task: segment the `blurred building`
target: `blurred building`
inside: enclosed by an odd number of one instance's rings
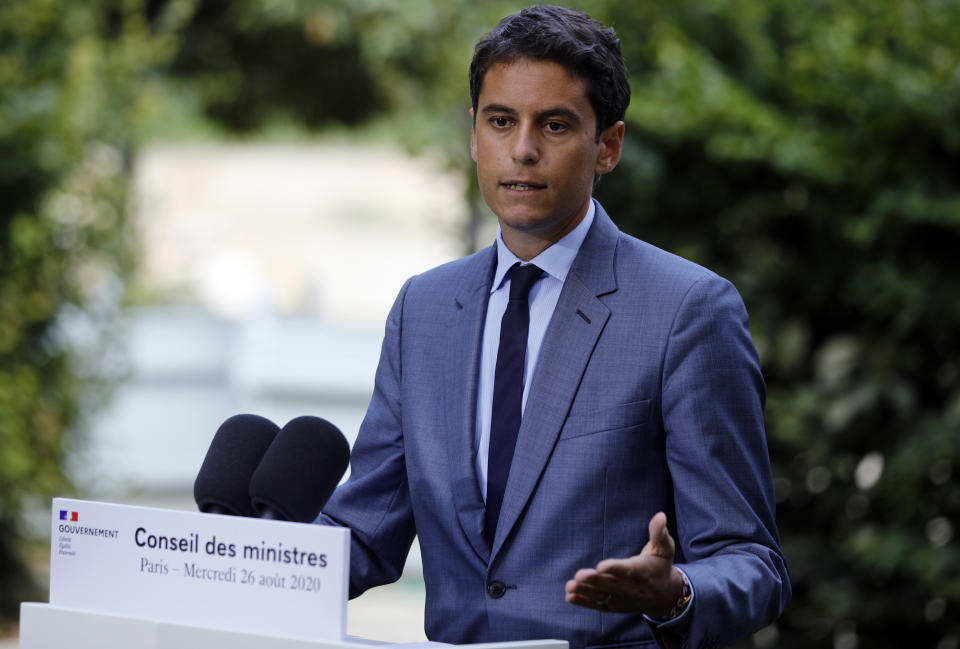
[[[310,317],[285,317],[264,313],[232,319],[199,307],[153,306],[132,309],[128,314],[123,344],[128,365],[128,377],[116,387],[110,407],[95,420],[89,446],[74,462],[73,474],[93,498],[146,498],[175,507],[192,507],[192,484],[213,434],[227,417],[242,412],[257,413],[280,425],[303,413],[324,417],[341,429],[352,444],[370,397],[381,337],[374,331],[337,327]]]
[[[74,466],[77,477],[92,496],[152,493],[187,496],[210,439],[223,419],[239,412],[254,412],[283,423],[302,413],[322,416],[340,427],[352,443],[370,397],[385,317],[405,278],[462,254],[461,232],[466,219],[461,182],[429,158],[413,158],[386,146],[334,145],[166,145],[149,147],[138,157],[135,175],[135,224],[140,250],[139,275],[134,284],[142,306],[129,309],[123,344],[128,378],[118,386],[110,407],[96,420],[88,450]]]
[[[87,449],[75,459],[73,471],[87,498],[193,510],[192,484],[213,435],[225,418],[244,411],[264,415],[280,425],[300,414],[320,415],[338,426],[352,444],[371,394],[385,317],[405,278],[462,255],[466,212],[460,180],[428,158],[412,158],[386,146],[333,145],[299,146],[239,145],[162,145],[145,149],[136,165],[136,219],[141,255],[137,292],[147,304],[130,309],[122,343],[128,378],[116,388],[110,407],[95,420]],[[398,587],[411,597],[374,595],[351,605],[349,633],[398,641],[422,639],[422,582],[418,587],[419,557],[415,547],[407,572],[414,582]]]

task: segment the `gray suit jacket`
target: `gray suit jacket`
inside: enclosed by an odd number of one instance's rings
[[[728,644],[774,620],[789,600],[790,585],[775,526],[772,483],[762,418],[764,387],[742,300],[730,283],[703,268],[621,233],[598,204],[596,217],[567,278],[545,338],[527,402],[493,546],[484,537],[484,505],[475,469],[475,410],[481,337],[496,254],[494,246],[407,280],[389,314],[373,398],[353,449],[351,478],[332,497],[319,521],[352,528],[350,596],[398,578],[414,535],[420,536],[426,591],[426,631],[430,639],[454,643],[546,638],[569,639],[572,648],[654,646],[656,634],[641,616],[586,610],[564,602],[564,584],[579,568],[595,566],[602,558],[636,555],[647,541],[647,525],[654,512],[665,511],[678,546],[677,562],[690,578],[696,598],[680,629],[689,648]]]

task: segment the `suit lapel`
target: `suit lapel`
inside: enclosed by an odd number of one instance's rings
[[[478,390],[480,351],[493,268],[496,260],[496,249],[488,249],[477,255],[476,262],[468,265],[453,302],[445,337],[441,339],[447,351],[443,379],[439,387],[443,395],[447,421],[447,453],[453,499],[460,525],[476,553],[486,563],[491,550],[484,536],[485,507],[475,467],[476,401]]]
[[[556,443],[592,353],[610,315],[610,309],[597,297],[617,290],[613,266],[617,240],[619,232],[598,204],[594,222],[567,277],[546,334],[522,420],[492,552],[495,556],[533,494]]]

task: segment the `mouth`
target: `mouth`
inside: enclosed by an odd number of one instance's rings
[[[515,191],[531,191],[545,189],[547,185],[537,183],[513,181],[508,181],[500,184],[507,189]]]

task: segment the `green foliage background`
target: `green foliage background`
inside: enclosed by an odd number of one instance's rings
[[[779,622],[743,643],[760,647],[960,647],[960,553],[956,539],[960,508],[960,267],[955,260],[960,237],[960,0],[851,0],[847,2],[768,0],[598,0],[571,4],[614,26],[622,38],[633,87],[623,162],[602,184],[598,196],[624,230],[706,265],[735,281],[746,302],[768,385],[767,426],[777,490],[779,524],[794,583],[794,600]],[[466,70],[473,42],[502,16],[526,3],[419,0],[306,1],[39,1],[0,7],[0,531],[16,530],[24,498],[46,497],[66,485],[60,468],[104,382],[84,361],[100,349],[97,335],[77,345],[61,334],[65,318],[102,332],[121,298],[131,247],[124,225],[129,163],[139,141],[186,122],[226,136],[255,134],[280,121],[310,130],[357,127],[444,152],[451,166],[469,176]],[[10,616],[25,584],[11,535],[0,532],[0,608]],[[471,183],[474,221],[489,217]]]
[[[130,158],[135,123],[150,96],[149,79],[156,65],[174,52],[176,16],[170,13],[150,26],[142,3],[36,1],[0,4],[0,617],[15,617],[20,600],[35,593],[23,565],[20,516],[25,500],[68,492],[63,470],[66,456],[79,440],[85,416],[104,399],[108,376],[102,363],[96,363],[122,295],[122,278],[129,266],[131,247],[124,226]]]
[[[643,237],[718,270],[737,284],[748,307],[769,390],[766,414],[778,496],[778,519],[794,582],[794,601],[778,625],[780,646],[956,646],[960,616],[960,555],[955,537],[960,505],[960,383],[958,379],[960,307],[960,111],[960,8],[956,3],[876,2],[821,3],[717,1],[660,3],[611,3],[608,9],[623,37],[635,79],[627,164],[609,179],[603,199],[613,214],[631,215],[620,225]]]

